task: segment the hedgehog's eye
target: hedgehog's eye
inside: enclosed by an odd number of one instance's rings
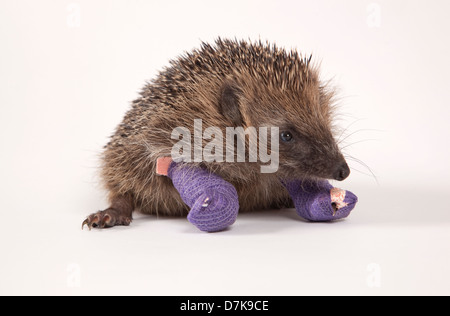
[[[280,133],[280,137],[283,142],[288,142],[292,141],[293,137],[292,133],[288,131],[284,131]]]

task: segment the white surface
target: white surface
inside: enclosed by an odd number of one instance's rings
[[[75,1],[80,11],[80,24],[70,18],[74,11],[70,1],[1,1],[0,7],[0,135],[2,150],[0,167],[1,217],[3,224],[0,234],[0,294],[159,294],[208,295],[385,294],[450,294],[449,250],[450,224],[448,189],[450,151],[448,144],[449,126],[448,37],[450,3],[443,1],[378,1],[381,14],[380,28],[373,28],[367,22],[373,11],[369,1],[317,1],[313,2],[278,1],[227,1],[225,7],[218,2],[182,1]],[[209,41],[217,36],[268,39],[286,47],[294,47],[321,60],[324,78],[332,78],[340,90],[344,128],[350,124],[347,152],[365,162],[377,176],[378,183],[371,177],[354,171],[350,179],[338,185],[357,193],[361,202],[348,220],[330,224],[312,224],[300,221],[292,210],[241,215],[231,230],[217,234],[200,233],[185,220],[138,216],[131,226],[98,231],[80,231],[81,222],[87,214],[107,206],[102,192],[97,185],[97,155],[142,85],[173,57],[198,45],[200,40]],[[353,168],[369,173],[366,168],[350,162]]]
[[[133,295],[313,295],[450,294],[449,285],[450,279],[448,249],[450,216],[445,207],[448,199],[444,193],[371,189],[360,187],[358,191],[361,201],[355,213],[347,220],[335,223],[306,223],[299,219],[293,210],[273,211],[240,215],[233,228],[223,233],[207,234],[199,232],[184,219],[174,219],[139,216],[130,227],[119,227],[106,230],[80,231],[80,225],[83,214],[76,205],[53,206],[53,216],[32,216],[33,206],[11,218],[13,222],[5,224],[2,233],[2,246],[1,294],[32,294],[91,295],[110,294]],[[380,287],[371,287],[377,278],[369,268],[374,264],[378,267]],[[422,200],[423,195],[431,200]]]

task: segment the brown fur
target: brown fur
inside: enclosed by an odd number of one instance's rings
[[[337,161],[343,160],[332,135],[332,94],[320,83],[317,69],[295,51],[288,52],[266,43],[251,43],[217,39],[214,46],[203,44],[201,48],[185,54],[174,61],[158,75],[156,79],[146,85],[105,148],[102,158],[101,178],[110,195],[111,204],[124,197],[132,197],[132,204],[143,213],[166,215],[187,215],[188,209],[168,178],[155,175],[156,160],[160,157],[169,156],[175,141],[170,138],[172,130],[176,127],[188,127],[193,134],[193,119],[203,119],[203,128],[215,125],[224,131],[226,126],[280,126],[280,131],[284,129],[293,131],[296,140],[291,144],[280,143],[280,170],[274,174],[260,174],[260,163],[202,163],[203,166],[220,175],[235,186],[239,195],[240,211],[290,206],[291,201],[286,191],[280,183],[280,178],[297,177],[329,178]]]

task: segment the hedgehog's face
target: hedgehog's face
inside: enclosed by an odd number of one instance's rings
[[[295,93],[288,93],[284,91],[278,91],[267,88],[268,93],[251,92],[247,93],[235,85],[228,83],[224,85],[220,102],[220,110],[233,126],[274,127],[279,127],[279,168],[277,172],[281,178],[318,178],[333,179],[341,181],[349,176],[350,170],[336,143],[331,131],[331,125],[330,96],[314,82],[302,91]]]
[[[310,86],[308,90],[296,97],[289,96],[289,98],[278,98],[277,108],[282,111],[268,111],[272,113],[276,113],[270,120],[278,125],[280,133],[279,136],[279,155],[280,163],[279,170],[280,176],[286,177],[307,178],[318,178],[333,179],[341,181],[347,178],[350,174],[350,170],[344,158],[339,149],[331,130],[331,114],[329,102],[330,98],[326,95],[320,95],[323,93],[319,87],[314,86]]]
[[[350,170],[343,156],[340,152],[331,134],[325,138],[323,136],[317,137],[313,135],[307,136],[292,124],[280,127],[279,155],[280,163],[279,170],[280,176],[287,178],[320,178],[333,179],[341,181],[347,178],[350,174]]]

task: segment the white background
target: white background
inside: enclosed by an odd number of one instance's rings
[[[76,295],[127,294],[174,295],[286,295],[312,294],[345,295],[450,294],[450,216],[448,179],[450,175],[449,124],[449,2],[445,1],[321,1],[109,1],[2,1],[0,5],[0,110],[1,164],[0,294],[45,294]],[[348,220],[327,224],[307,223],[297,218],[293,210],[271,211],[240,215],[232,229],[218,234],[203,234],[185,220],[137,215],[131,226],[91,232],[80,230],[84,216],[107,206],[105,196],[98,183],[98,155],[142,86],[173,58],[205,41],[213,41],[217,36],[268,40],[284,47],[297,49],[321,62],[323,79],[331,79],[339,89],[341,111],[340,126],[348,129],[345,152],[367,163],[376,179],[366,167],[349,160],[353,173],[349,179],[338,185],[356,193],[361,200]]]

